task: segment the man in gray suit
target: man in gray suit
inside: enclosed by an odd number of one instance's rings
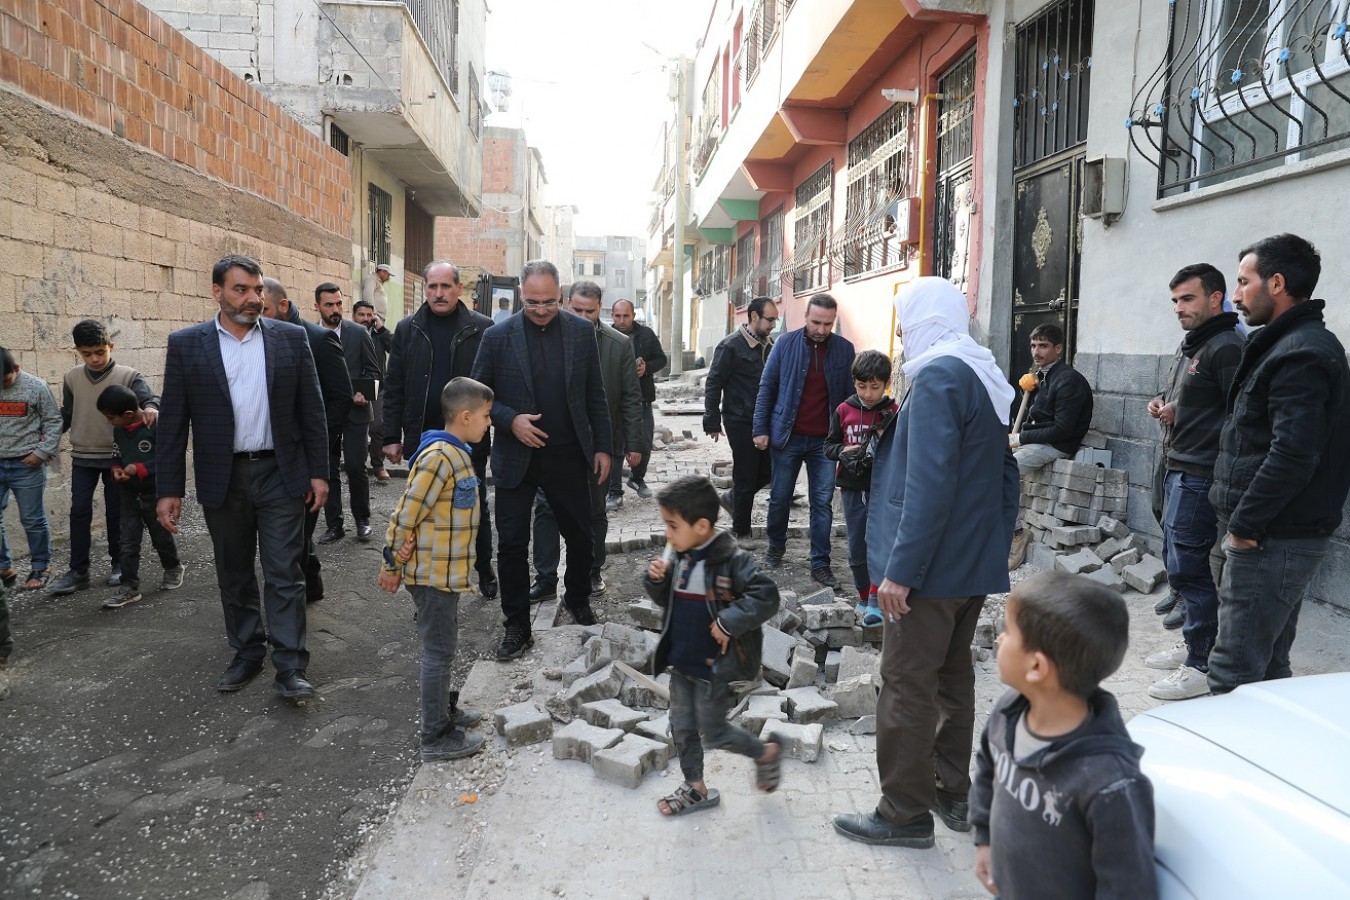
[[[1006,436],[1013,390],[988,350],[969,338],[967,298],[946,279],[922,276],[905,287],[897,297],[897,336],[903,337],[910,388],[891,427],[883,434],[874,461],[868,517],[869,569],[885,620],[881,667],[883,684],[877,707],[877,760],[882,796],[874,813],[836,816],[835,830],[863,843],[922,848],[935,846],[933,811],[954,831],[968,831],[969,766],[974,734],[974,675],[969,648],[986,595],[1009,590],[1006,557],[1018,510],[1019,473]]]
[[[593,549],[590,484],[604,484],[610,473],[612,438],[594,327],[581,317],[560,313],[560,282],[557,267],[543,259],[525,264],[521,274],[523,312],[489,328],[483,336],[470,376],[494,389],[492,465],[494,476],[501,602],[506,621],[505,637],[497,652],[498,659],[517,659],[531,644],[528,555],[532,509],[537,491],[543,490],[567,545],[564,603],[578,624],[596,623],[589,601]]]
[[[356,538],[364,542],[370,538],[370,492],[366,466],[373,397],[368,398],[358,385],[367,381],[371,389],[382,376],[372,337],[364,326],[343,318],[343,293],[337,284],[324,283],[315,288],[315,305],[320,325],[338,336],[350,379],[353,384],[352,405],[342,430],[329,435],[330,470],[329,493],[325,511],[326,531],[318,540],[319,545],[333,543],[345,536],[342,510],[340,469],[345,467]]]

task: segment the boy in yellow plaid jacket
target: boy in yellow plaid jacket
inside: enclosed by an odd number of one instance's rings
[[[456,650],[459,594],[470,590],[470,577],[475,561],[475,542],[479,525],[478,479],[473,468],[469,445],[483,439],[489,425],[494,392],[485,385],[465,377],[454,377],[442,391],[441,407],[446,429],[425,431],[415,453],[408,458],[408,482],[388,526],[379,586],[392,594],[404,582],[413,598],[422,649],[420,680],[421,706],[420,748],[423,761],[453,760],[480,751],[484,739],[463,730],[481,720],[481,714],[458,707],[458,691],[450,691],[450,667]]]

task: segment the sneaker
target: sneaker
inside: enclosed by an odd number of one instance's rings
[[[653,495],[651,489],[646,485],[644,481],[636,478],[630,478],[627,482],[627,486],[633,490],[641,499],[650,499]]]
[[[623,504],[623,500],[622,496],[614,495],[609,495],[606,499],[606,511],[611,513],[616,511],[621,508]]]
[[[1178,604],[1173,610],[1166,615],[1162,623],[1165,628],[1169,630],[1175,630],[1181,628],[1185,622],[1185,617],[1184,604]]]
[[[734,515],[733,496],[733,491],[729,489],[719,494],[719,505],[730,515]]]
[[[142,594],[138,587],[126,586],[122,586],[114,595],[103,602],[102,608],[107,609],[118,609],[142,599]]]
[[[501,660],[517,659],[522,656],[525,650],[532,646],[534,642],[528,626],[516,625],[508,625],[502,642],[496,652],[496,659]]]
[[[829,565],[811,569],[811,577],[813,581],[826,587],[834,589],[838,587],[839,583],[832,571]]]
[[[769,546],[766,551],[764,559],[764,565],[768,568],[778,568],[782,564],[785,548]]]
[[[1184,641],[1179,641],[1171,648],[1149,655],[1145,660],[1145,665],[1150,668],[1172,671],[1185,664],[1188,657],[1187,647]]]
[[[163,578],[160,589],[163,591],[170,591],[178,589],[182,587],[184,582],[185,566],[181,564],[171,568],[165,569]]]
[[[107,586],[114,587],[120,586],[122,582],[122,573],[119,565],[114,564],[106,581]]]
[[[1017,529],[1014,533],[1008,556],[1008,570],[1012,571],[1020,567],[1024,562],[1031,536],[1029,529],[1023,527]]]
[[[88,572],[78,573],[72,570],[67,572],[49,586],[48,593],[56,596],[72,594],[78,591],[87,590],[90,586]]]
[[[1184,700],[1206,695],[1210,693],[1207,674],[1189,666],[1181,665],[1172,674],[1150,686],[1147,691],[1150,696],[1162,700]]]
[[[1168,594],[1157,602],[1154,607],[1154,612],[1159,615],[1165,615],[1173,610],[1178,604],[1181,598],[1179,594],[1172,588]]]
[[[426,762],[454,760],[470,756],[480,751],[484,743],[484,738],[480,735],[469,735],[459,728],[453,728],[434,741],[421,746],[421,759]]]

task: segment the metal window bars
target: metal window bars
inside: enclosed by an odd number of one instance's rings
[[[1014,167],[1024,167],[1085,142],[1087,131],[1089,81],[1092,64],[1093,5],[1091,0],[1064,0],[1017,28],[1016,36],[1015,91],[1012,101],[1014,126]]]
[[[829,241],[830,205],[833,182],[833,161],[829,161],[800,184],[795,192],[793,253],[789,267],[793,274],[793,288],[795,294],[829,283]]]
[[[909,107],[895,103],[849,142],[844,221],[830,238],[829,249],[831,262],[843,269],[845,278],[899,266],[908,260],[907,250],[895,239],[896,223],[894,201],[909,194],[910,174],[911,118]]]
[[[1350,145],[1350,0],[1174,0],[1166,55],[1136,93],[1126,123],[1134,149],[1159,169],[1158,196],[1170,196],[1305,159]]]

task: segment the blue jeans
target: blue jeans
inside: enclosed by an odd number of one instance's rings
[[[825,456],[823,448],[824,438],[792,434],[783,448],[772,448],[772,471],[767,526],[768,544],[774,548],[783,548],[786,544],[789,512],[796,482],[802,465],[806,464],[808,481],[810,537],[810,566],[812,570],[831,565],[830,534],[833,518],[832,503],[835,481],[836,463]]]
[[[1305,590],[1325,556],[1330,538],[1285,539],[1266,537],[1254,550],[1224,546],[1226,560],[1219,589],[1219,634],[1209,659],[1208,681],[1212,693],[1226,693],[1243,684],[1292,676],[1289,655]],[[1227,523],[1220,521],[1221,534],[1227,532]]]
[[[841,487],[840,493],[848,535],[848,563],[852,574],[855,587],[859,594],[862,602],[866,603],[870,593],[871,581],[867,567],[867,558],[866,535],[869,492]]]
[[[0,569],[10,569],[13,561],[4,533],[3,517],[8,504],[9,493],[13,493],[18,506],[20,520],[26,534],[30,560],[30,569],[36,572],[48,569],[50,564],[50,531],[45,513],[44,498],[46,479],[45,465],[31,467],[16,459],[0,460]]]
[[[1218,629],[1219,599],[1210,566],[1210,552],[1215,542],[1217,516],[1208,498],[1213,479],[1177,471],[1167,471],[1164,483],[1164,553],[1170,587],[1182,598],[1185,614],[1183,636],[1188,650],[1187,665],[1205,672]]]
[[[458,593],[419,585],[408,585],[416,610],[416,624],[421,639],[420,688],[421,721],[420,742],[423,747],[431,744],[452,728],[449,698],[452,663],[456,652],[458,624]]]
[[[691,783],[704,780],[704,749],[724,749],[755,760],[764,754],[764,742],[751,733],[728,721],[727,715],[733,704],[729,684],[692,678],[671,667],[669,687],[670,691],[669,716],[671,730],[684,780]]]

